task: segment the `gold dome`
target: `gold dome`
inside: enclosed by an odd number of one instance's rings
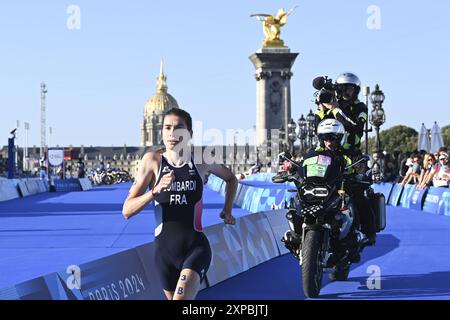
[[[166,82],[167,78],[164,73],[163,68],[163,61],[161,61],[159,78],[158,76],[157,81],[157,85],[156,94],[147,101],[145,106],[144,115],[147,116],[151,116],[153,113],[158,114],[162,114],[167,110],[173,108],[179,108],[178,104],[174,97],[168,93],[168,88]]]

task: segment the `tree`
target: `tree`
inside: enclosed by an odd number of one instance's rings
[[[444,146],[450,147],[450,125],[447,125],[441,129],[442,131],[443,138],[444,142]]]
[[[382,151],[387,151],[388,153],[392,153],[395,151],[407,152],[409,151],[411,152],[417,150],[418,146],[418,132],[412,128],[405,126],[401,125],[397,125],[386,130],[380,132],[380,136]],[[374,137],[369,138],[369,152],[374,154],[376,147],[375,135]],[[364,150],[364,140],[362,143],[362,150]]]

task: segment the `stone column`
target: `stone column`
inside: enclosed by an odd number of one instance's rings
[[[255,77],[257,84],[256,121],[256,145],[261,146],[265,140],[269,141],[271,139],[270,134],[270,129],[279,129],[283,126],[286,129],[291,116],[290,80],[293,74],[291,70],[298,53],[291,53],[289,48],[263,48],[258,51],[249,57],[253,64],[256,70]]]

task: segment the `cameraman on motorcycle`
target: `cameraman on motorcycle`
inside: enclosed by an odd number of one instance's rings
[[[350,157],[354,163],[362,157],[362,153],[360,149],[361,141],[368,116],[368,107],[357,99],[361,88],[361,82],[355,74],[351,73],[343,73],[337,78],[336,83],[333,87],[334,91],[329,88],[324,88],[320,90],[316,102],[318,109],[315,114],[316,118],[316,129],[318,123],[325,119],[331,118],[337,120],[343,124],[347,133],[347,138],[343,145],[343,151],[346,156]],[[353,189],[354,197],[354,203],[360,218],[362,230],[366,235],[370,246],[376,243],[376,232],[375,217],[371,207],[367,205],[364,195],[364,189],[360,188]],[[367,170],[365,166],[360,171]]]

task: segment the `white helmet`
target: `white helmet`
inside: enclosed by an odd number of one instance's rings
[[[349,84],[359,87],[361,86],[361,82],[359,78],[354,74],[350,72],[347,72],[340,74],[336,80],[336,83],[339,84]]]
[[[344,127],[342,123],[335,119],[326,119],[319,123],[317,131],[317,134],[320,141],[323,141],[326,135],[333,135],[339,141],[340,141],[341,146],[343,146],[347,138],[347,134]]]

